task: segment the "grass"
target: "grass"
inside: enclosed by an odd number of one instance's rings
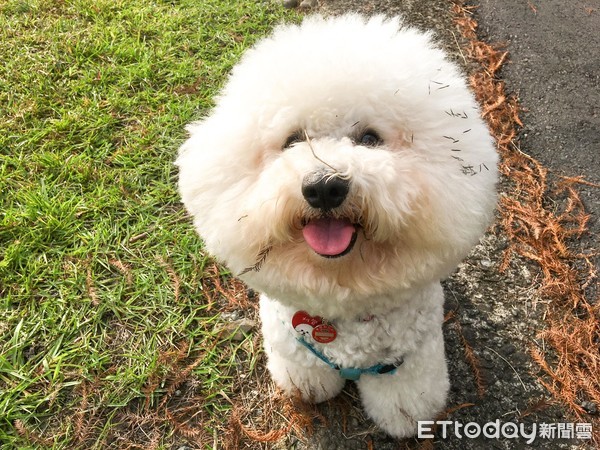
[[[204,0],[157,1],[128,0],[0,0],[0,309],[0,448],[170,448],[178,445],[211,446],[225,419],[232,368],[240,358],[254,358],[254,345],[249,338],[237,344],[218,332],[215,302],[223,301],[210,277],[225,284],[228,274],[216,268],[202,248],[178,200],[173,158],[184,137],[184,124],[200,117],[212,104],[211,100],[242,51],[284,17],[285,11],[275,2]]]

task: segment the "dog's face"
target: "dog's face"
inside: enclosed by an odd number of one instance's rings
[[[347,16],[339,20],[307,19],[301,27],[284,27],[250,51],[236,68],[210,116],[190,127],[191,137],[182,147],[178,160],[181,195],[207,248],[249,284],[275,298],[326,315],[375,295],[384,295],[444,277],[465,256],[488,224],[495,204],[496,156],[492,141],[473,98],[456,68],[430,42],[429,37],[409,28],[398,31],[398,22]]]

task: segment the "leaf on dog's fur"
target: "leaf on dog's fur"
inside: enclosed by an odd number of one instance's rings
[[[272,248],[272,245],[267,245],[260,250],[257,256],[257,260],[254,265],[244,269],[238,276],[240,276],[252,271],[258,272],[262,266]]]

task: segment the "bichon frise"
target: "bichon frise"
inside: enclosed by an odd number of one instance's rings
[[[261,294],[260,311],[268,368],[277,385],[287,393],[300,392],[305,399],[320,403],[338,394],[348,379],[356,381],[365,410],[381,428],[394,437],[414,435],[418,420],[431,419],[443,409],[449,386],[442,333],[443,295],[440,280],[450,273],[478,240],[491,220],[496,199],[497,157],[493,141],[459,69],[433,44],[430,36],[401,24],[401,19],[350,15],[334,18],[310,17],[298,25],[282,26],[248,52],[236,66],[209,116],[187,128],[191,134],[180,150],[178,160],[180,193],[207,250]]]

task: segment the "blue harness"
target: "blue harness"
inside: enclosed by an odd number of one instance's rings
[[[367,368],[353,368],[355,367],[345,368],[341,367],[335,364],[319,351],[311,344],[303,339],[303,337],[298,337],[297,340],[300,343],[314,354],[318,358],[333,369],[338,371],[341,378],[354,381],[359,380],[362,374],[376,375],[385,374],[394,374],[399,366],[404,362],[402,357],[394,364],[377,364]]]

